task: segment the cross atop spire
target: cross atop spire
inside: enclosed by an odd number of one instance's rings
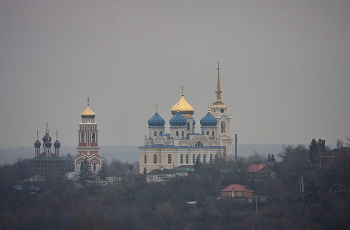
[[[219,63],[218,61],[218,66],[217,71],[218,69],[217,85],[217,89],[215,93],[217,94],[216,101],[216,103],[220,103],[222,102],[221,99],[221,94],[222,92],[220,86],[220,76],[219,69],[220,71]]]
[[[184,95],[184,86],[182,85],[181,89],[182,87],[182,95]]]
[[[48,126],[48,122],[46,122],[46,133],[49,133]]]
[[[58,139],[58,130],[56,130],[56,139]]]
[[[38,139],[38,132],[39,134],[38,129],[36,133],[37,133],[37,141]]]
[[[87,105],[89,108],[89,97],[87,97]]]
[[[156,112],[158,112],[158,103],[154,104],[156,105]]]

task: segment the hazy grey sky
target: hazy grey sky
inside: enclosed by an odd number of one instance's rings
[[[78,124],[81,120],[80,114],[86,109],[86,97],[90,97],[91,108],[96,114],[100,138],[99,145],[141,145],[148,128],[147,120],[154,114],[157,102],[159,112],[169,128],[170,109],[181,97],[181,85],[185,86],[185,98],[195,109],[194,116],[200,131],[199,120],[206,114],[208,104],[215,101],[217,62],[220,61],[223,98],[232,117],[231,131],[238,134],[240,143],[285,143],[289,144],[310,143],[312,138],[322,138],[330,145],[350,134],[350,0],[279,1],[233,1],[66,1],[59,0],[41,1],[0,1],[0,148],[32,145],[36,139],[36,132],[38,128],[40,140],[44,134],[45,122],[49,123],[50,134],[54,137],[57,128],[62,146],[76,146],[78,139]]]

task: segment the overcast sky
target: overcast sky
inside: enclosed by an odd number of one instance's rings
[[[148,131],[147,121],[155,113],[155,104],[158,103],[159,114],[165,119],[168,132],[171,107],[181,98],[181,85],[184,85],[185,98],[195,109],[196,131],[200,131],[199,121],[207,112],[208,103],[212,104],[215,100],[217,65],[219,60],[223,102],[227,104],[231,118],[231,132],[239,136],[239,143],[272,144],[309,144],[312,138],[323,138],[329,145],[350,135],[350,0],[279,1],[248,1],[93,1],[65,1],[59,0],[41,1],[8,1],[0,0],[0,148],[33,145],[38,128],[40,140],[44,134],[46,121],[52,137],[57,129],[62,146],[76,146],[78,139],[78,124],[86,107],[86,97],[90,97],[90,107],[95,112],[98,125],[100,145],[142,145],[144,136]]]

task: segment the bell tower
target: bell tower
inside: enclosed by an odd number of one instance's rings
[[[220,85],[220,72],[219,61],[217,69],[218,70],[217,83],[217,90],[215,91],[216,95],[216,100],[211,107],[211,114],[216,118],[217,122],[217,136],[223,147],[224,145],[226,149],[225,154],[225,158],[226,158],[230,159],[232,155],[232,143],[233,139],[232,135],[230,131],[230,122],[231,118],[227,112],[227,107],[221,98],[221,93],[222,93]]]
[[[90,164],[93,173],[97,173],[101,169],[102,163],[102,158],[99,154],[98,137],[98,133],[97,124],[95,121],[95,113],[90,109],[89,100],[89,96],[87,99],[87,107],[81,115],[82,121],[83,122],[79,123],[78,139],[77,155],[75,159],[75,171],[80,171],[80,166],[82,161],[83,161],[87,158]]]

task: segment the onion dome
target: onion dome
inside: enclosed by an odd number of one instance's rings
[[[61,144],[57,139],[54,143],[54,147],[56,148],[60,148]]]
[[[165,121],[158,113],[157,111],[148,121],[148,125],[151,126],[163,126],[165,125]]]
[[[171,126],[185,126],[187,122],[187,120],[181,115],[179,111],[178,111],[175,116],[172,117],[169,122]]]
[[[42,139],[43,140],[43,144],[45,144],[48,140],[51,141],[52,140],[48,133],[47,131]]]
[[[95,114],[90,108],[89,104],[89,100],[90,100],[88,96],[87,101],[87,107],[83,113],[81,115],[82,118],[94,119],[95,118]]]
[[[174,115],[179,111],[182,116],[186,118],[191,118],[194,113],[194,108],[185,100],[184,95],[185,94],[182,94],[180,99],[171,109],[171,114]]]
[[[217,125],[217,121],[215,117],[208,111],[207,113],[200,121],[201,126],[215,126]]]
[[[93,118],[91,119],[95,118],[95,113],[90,109],[89,104],[88,106],[85,110],[81,115],[82,118]]]
[[[50,140],[51,140],[51,136],[49,141],[48,139],[45,143],[45,147],[50,148],[51,148],[52,144]]]
[[[36,140],[34,144],[35,148],[40,148],[41,144],[39,140]]]

